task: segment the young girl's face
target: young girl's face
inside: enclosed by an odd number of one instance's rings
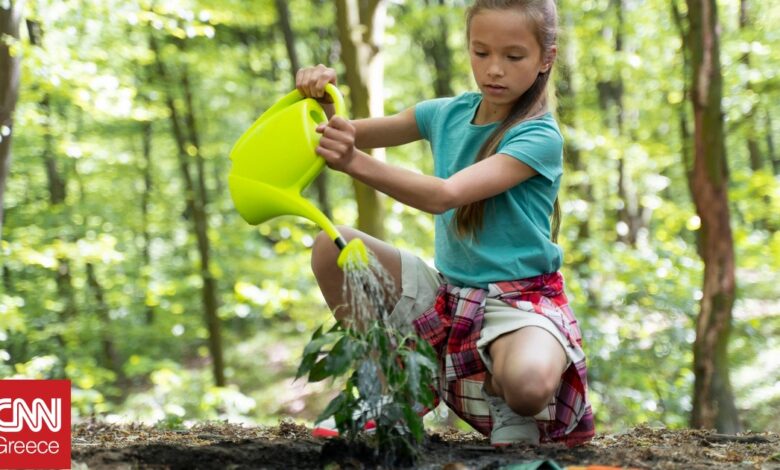
[[[470,24],[469,47],[472,71],[477,84],[483,95],[483,103],[487,105],[492,117],[501,118],[506,116],[514,103],[522,94],[532,86],[539,73],[547,71],[550,66],[550,54],[544,54],[534,34],[533,26],[524,14],[516,9],[484,10],[473,16]]]

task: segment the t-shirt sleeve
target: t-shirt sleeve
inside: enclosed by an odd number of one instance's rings
[[[415,107],[415,117],[419,132],[424,139],[431,141],[432,137],[433,122],[439,111],[452,98],[436,98],[418,103]]]
[[[515,158],[528,165],[553,184],[563,172],[562,152],[563,148],[563,138],[554,125],[540,120],[523,123],[509,130],[500,144],[496,153],[506,154]]]

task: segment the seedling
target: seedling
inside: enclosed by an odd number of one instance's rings
[[[378,457],[387,462],[413,462],[424,437],[423,421],[419,411],[433,408],[437,364],[433,349],[413,334],[403,334],[387,322],[388,298],[392,298],[392,283],[371,254],[370,269],[346,269],[345,296],[355,319],[348,327],[338,323],[326,330],[324,324],[316,330],[304,350],[297,377],[307,376],[313,382],[349,375],[341,392],[332,400],[319,417],[318,422],[333,416],[340,434],[353,443],[372,419],[376,423],[372,440]]]

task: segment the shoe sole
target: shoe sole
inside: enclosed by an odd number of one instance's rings
[[[319,438],[331,438],[340,436],[338,430],[330,428],[322,427],[315,426],[312,430],[311,436]],[[363,432],[368,433],[372,433],[376,431],[376,423],[374,420],[370,420],[363,426]],[[418,413],[418,416],[423,417],[432,410],[425,408],[423,411]]]
[[[312,431],[311,436],[319,438],[331,438],[340,436],[338,430],[329,428],[315,426]],[[376,424],[374,420],[369,420],[363,428],[363,432],[367,433],[371,433],[375,432],[376,428]]]
[[[509,442],[495,443],[491,443],[491,446],[495,448],[504,448],[516,445],[530,446],[535,447],[541,444],[538,442],[519,441],[515,442]]]

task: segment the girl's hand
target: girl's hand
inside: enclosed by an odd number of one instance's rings
[[[332,101],[329,95],[324,92],[327,83],[337,84],[337,78],[335,70],[320,64],[313,67],[308,67],[300,69],[296,74],[296,88],[306,97],[314,98],[323,103],[331,103]]]
[[[322,135],[319,145],[316,149],[316,153],[324,158],[327,165],[332,169],[348,173],[350,165],[355,159],[356,154],[355,143],[355,139],[356,131],[354,125],[347,120],[339,116],[333,116],[328,123],[319,125],[315,130]]]

